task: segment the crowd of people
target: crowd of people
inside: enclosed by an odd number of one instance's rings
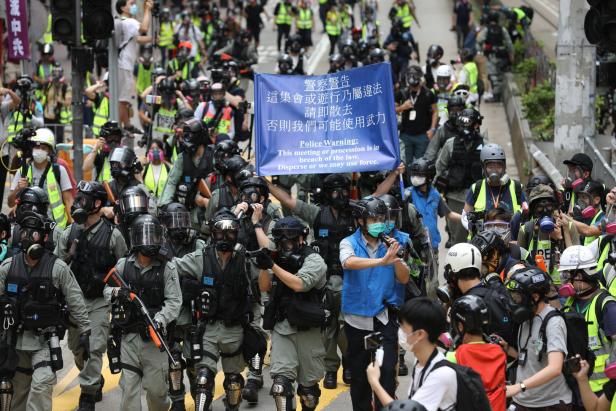
[[[121,373],[121,410],[141,409],[141,389],[145,390],[148,410],[184,410],[186,393],[191,393],[197,411],[211,410],[218,370],[223,369],[224,407],[229,411],[259,403],[259,394],[271,394],[277,411],[296,410],[296,394],[304,411],[316,410],[322,390],[349,384],[352,410],[609,410],[616,390],[616,267],[616,191],[593,176],[593,160],[581,152],[564,162],[568,175],[557,183],[544,175],[532,175],[525,186],[508,176],[505,150],[482,135],[481,104],[500,100],[503,73],[513,62],[513,43],[523,41],[532,19],[532,9],[488,5],[476,14],[467,0],[454,0],[451,30],[457,37],[458,62],[443,63],[444,48],[437,44],[427,46],[425,66],[411,29],[419,25],[413,1],[396,0],[387,14],[392,29],[381,44],[378,2],[321,0],[313,7],[330,42],[329,73],[388,60],[393,74],[402,163],[394,170],[341,174],[257,176],[250,161],[252,126],[246,86],[252,78],[264,17],[276,25],[279,75],[302,75],[317,23],[310,1],[281,0],[269,15],[263,2],[154,1],[117,0],[120,92],[112,97],[103,63],[85,77],[86,124],[95,142],[83,160],[83,180],[76,182],[70,159],[60,155],[73,97],[48,32],[42,39],[36,71],[9,78],[0,90],[2,157],[0,192],[11,177],[5,213],[0,216],[0,409],[51,409],[56,372],[64,367],[60,342],[65,336],[79,372],[79,411],[93,410],[103,397],[103,358],[106,353],[111,374]],[[263,373],[268,357],[272,386],[263,392]],[[119,100],[119,121],[110,120],[110,99]],[[397,394],[398,377],[411,374],[412,383]],[[132,147],[134,139],[146,150],[141,158]],[[438,259],[440,243],[448,249],[444,262]]]

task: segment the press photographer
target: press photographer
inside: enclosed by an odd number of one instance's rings
[[[0,87],[0,121],[2,125],[0,128],[0,143],[2,146],[2,167],[0,167],[0,195],[3,196],[7,172],[7,167],[10,159],[9,154],[9,145],[6,144],[9,134],[10,127],[15,127],[16,116],[15,115],[15,111],[20,105],[21,99],[15,92],[8,88]]]
[[[153,120],[149,131],[150,137],[145,141],[158,140],[165,141],[176,132],[174,127],[177,114],[182,108],[190,106],[188,102],[180,90],[177,90],[174,80],[170,77],[161,76],[156,79],[155,84],[156,85],[155,94],[150,94],[155,90],[153,86],[146,88],[142,96],[145,102],[152,107],[153,115]]]

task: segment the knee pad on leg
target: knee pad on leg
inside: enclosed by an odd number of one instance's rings
[[[10,410],[12,398],[14,393],[13,385],[10,379],[4,377],[0,378],[0,410]]]
[[[213,397],[213,391],[215,380],[215,373],[208,369],[203,368],[198,372],[195,383],[195,411],[207,411],[211,404]]]
[[[258,353],[250,359],[248,366],[249,370],[256,375],[261,375],[262,371],[263,363],[263,358],[265,355],[265,353]]]
[[[299,384],[297,392],[302,406],[302,411],[310,411],[315,410],[319,402],[319,398],[321,394],[318,384],[314,384],[314,385],[307,387],[300,385]]]
[[[237,409],[241,402],[241,392],[244,385],[244,377],[240,374],[226,374],[223,384],[226,396],[226,401],[228,408],[233,409]]]
[[[270,393],[274,398],[277,411],[295,411],[295,398],[293,384],[293,380],[277,374],[274,378]]]

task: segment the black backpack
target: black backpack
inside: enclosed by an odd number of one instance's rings
[[[442,360],[433,366],[432,371],[441,367],[448,367],[452,369],[456,372],[457,386],[457,390],[455,411],[491,411],[492,409],[479,374],[470,368],[462,365],[452,363],[447,360]]]
[[[499,25],[490,24],[487,28],[486,43],[494,47],[503,47],[504,39],[502,27]]]

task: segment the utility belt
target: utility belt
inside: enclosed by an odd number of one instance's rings
[[[327,299],[323,290],[315,291],[320,296],[317,300],[313,295],[309,296],[304,293],[293,293],[289,298],[285,298],[286,302],[281,308],[280,303],[275,297],[266,305],[263,316],[263,328],[267,330],[272,330],[276,323],[286,320],[300,331],[307,330],[311,328],[324,328],[328,326],[332,318]]]
[[[141,313],[137,309],[137,308],[130,305],[126,306],[118,303],[113,303],[111,311],[111,319],[112,325],[120,335],[139,334],[145,342],[146,341],[150,340],[149,334],[147,330],[145,319]],[[153,319],[155,313],[161,309],[157,309],[148,310]]]

